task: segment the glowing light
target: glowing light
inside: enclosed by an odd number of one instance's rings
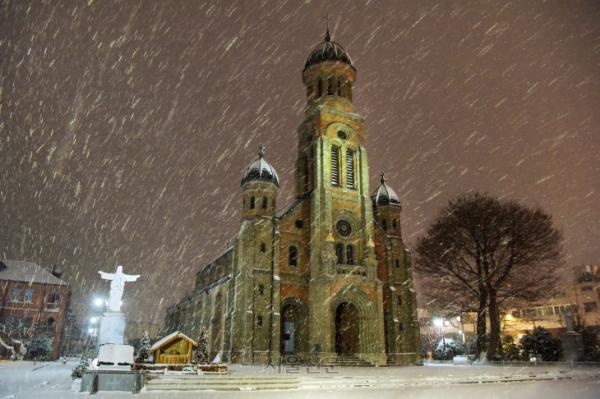
[[[103,299],[98,297],[94,299],[94,305],[97,307],[102,307],[100,306],[104,305],[104,301]]]
[[[96,316],[90,318],[90,323],[92,324],[96,324],[98,321],[98,317],[94,317]]]
[[[442,327],[444,323],[444,320],[441,318],[434,318],[433,321],[434,326],[438,327]]]

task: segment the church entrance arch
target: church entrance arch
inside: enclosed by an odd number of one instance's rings
[[[306,307],[302,301],[296,298],[287,298],[282,302],[281,309],[281,352],[285,355],[296,354],[305,350],[303,337],[305,334],[305,329],[304,322],[307,314]]]
[[[359,352],[359,314],[357,308],[351,303],[347,302],[343,302],[336,308],[335,321],[336,334],[335,337],[335,345],[336,353],[342,355],[347,355]]]

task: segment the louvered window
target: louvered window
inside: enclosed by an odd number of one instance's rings
[[[343,97],[345,96],[344,89],[344,82],[342,78],[339,78],[338,83],[338,96]]]
[[[346,154],[346,161],[347,177],[346,184],[348,188],[355,188],[354,167],[354,151],[347,149]]]
[[[331,149],[331,181],[332,185],[338,186],[340,185],[339,162],[339,147],[335,145],[333,145]]]

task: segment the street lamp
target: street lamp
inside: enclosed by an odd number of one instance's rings
[[[105,303],[104,299],[99,297],[96,297],[93,302],[95,307],[102,307]]]
[[[442,349],[444,353],[446,352],[446,348],[444,332],[444,325],[446,324],[446,320],[443,318],[438,317],[433,319],[433,323],[436,327],[440,328],[442,337],[442,344],[443,348]]]
[[[89,323],[93,325],[96,324],[98,321],[98,317],[94,316],[92,317],[91,317],[89,321],[91,322]]]

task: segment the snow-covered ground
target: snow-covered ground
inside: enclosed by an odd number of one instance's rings
[[[348,389],[340,384],[337,388],[307,389],[279,392],[143,392],[135,396],[139,398],[230,398],[234,397],[255,398],[342,398],[346,399],[367,397],[388,398],[438,398],[448,399],[470,397],[507,399],[524,398],[565,399],[600,399],[600,368],[540,367],[511,367],[438,365],[434,366],[393,368],[349,368],[329,370],[335,372],[327,374],[325,370],[312,369],[311,375],[302,369],[280,368],[266,368],[258,366],[233,366],[231,375],[249,376],[282,375],[293,376],[310,385],[310,381],[322,379],[327,386],[327,381],[361,380],[370,381],[361,388]],[[73,391],[70,374],[77,361],[70,361],[66,366],[61,363],[0,362],[0,399],[37,398],[49,399],[84,398],[90,395]],[[120,398],[131,397],[130,393],[105,393],[97,393],[96,398]],[[520,382],[497,382],[513,379]]]

